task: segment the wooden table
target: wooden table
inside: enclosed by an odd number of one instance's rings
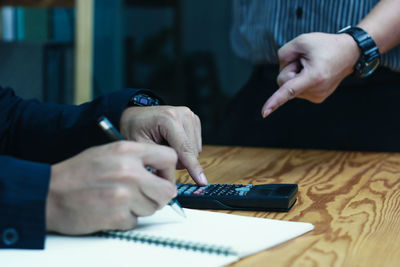
[[[299,187],[298,201],[288,213],[264,212],[230,212],[242,215],[294,221],[312,222],[316,228],[311,232],[273,248],[243,259],[232,266],[400,266],[400,154],[347,152],[283,149],[273,149],[205,146],[200,156],[200,160],[210,183],[241,183],[245,184],[278,183],[297,183]],[[178,171],[178,181],[187,182],[192,181],[185,171]],[[247,229],[237,229],[243,232]]]

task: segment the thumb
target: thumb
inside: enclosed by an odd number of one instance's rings
[[[304,70],[293,78],[287,81],[267,100],[262,108],[261,112],[263,117],[266,117],[278,108],[284,104],[288,101],[303,93],[307,89],[312,86],[312,80],[308,76]]]

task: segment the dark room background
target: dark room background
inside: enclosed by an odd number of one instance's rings
[[[236,57],[233,52],[230,43],[230,33],[232,9],[230,0],[215,1],[211,0],[94,0],[93,67],[93,97],[126,87],[150,88],[159,93],[170,105],[187,105],[202,119],[204,144],[215,142],[215,133],[228,101],[240,88],[250,75],[251,67],[249,63]],[[24,5],[7,6],[7,2],[19,1],[2,1],[0,25],[1,30],[0,57],[8,59],[0,65],[0,78],[2,86],[14,87],[18,94],[26,98],[36,98],[40,100],[61,103],[73,103],[73,95],[75,20],[76,12],[73,1],[61,1],[65,5],[35,6],[34,1],[21,1]]]

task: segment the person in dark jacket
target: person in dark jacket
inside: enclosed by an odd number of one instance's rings
[[[150,215],[163,206],[176,195],[176,190],[174,173],[176,165],[186,167],[193,178],[200,186],[208,183],[197,158],[201,148],[201,128],[199,118],[186,107],[175,107],[163,105],[139,107],[131,103],[133,96],[140,94],[153,98],[158,97],[149,90],[126,89],[100,97],[90,102],[78,106],[68,105],[44,104],[34,100],[24,100],[16,96],[11,88],[0,88],[0,248],[22,248],[43,249],[46,231],[72,235],[93,233],[100,230],[113,229],[125,230],[135,227],[138,216]],[[111,142],[97,124],[97,119],[102,115],[106,116],[121,132],[128,141]],[[151,173],[145,169],[148,165],[156,171]]]

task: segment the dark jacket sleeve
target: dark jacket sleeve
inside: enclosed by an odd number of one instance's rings
[[[127,89],[115,92],[98,98],[93,101],[78,106],[70,105],[44,104],[34,100],[23,100],[15,95],[11,89],[0,89],[0,154],[4,154],[31,161],[47,163],[55,163],[70,157],[91,146],[105,143],[109,141],[102,131],[97,125],[97,119],[102,115],[107,116],[115,126],[119,128],[119,122],[122,111],[126,108],[129,98],[140,90],[137,89]]]
[[[45,208],[50,175],[50,165],[26,161],[7,156],[0,156],[0,234],[1,238],[0,243],[0,248],[29,248],[40,249],[44,247],[45,229]]]
[[[118,127],[121,115],[131,96],[140,91],[136,89],[126,89],[98,98],[91,102],[76,106],[49,104],[43,104],[33,100],[23,100],[15,95],[11,89],[0,88],[0,248],[30,248],[39,249],[44,247],[45,233],[45,210],[47,194],[49,185],[51,164],[61,161],[74,155],[88,147],[105,143],[109,141],[97,125],[98,116],[105,115]]]

